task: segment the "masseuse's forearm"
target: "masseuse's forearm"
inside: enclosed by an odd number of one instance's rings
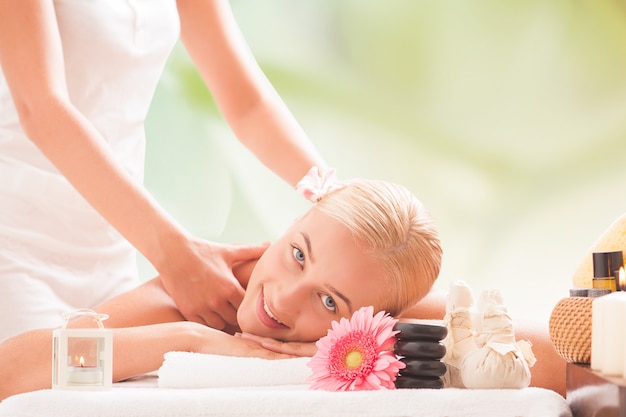
[[[294,187],[313,165],[325,169],[326,164],[291,114],[276,95],[259,102],[251,109],[244,119],[231,124],[240,141],[265,165]],[[280,148],[280,152],[275,151]],[[285,155],[290,155],[286,159]]]
[[[97,131],[67,100],[51,97],[47,102],[35,103],[32,115],[23,118],[22,123],[29,137],[88,202],[114,227],[126,238],[158,269],[164,264],[167,250],[163,244],[184,246],[188,238],[181,227],[161,208],[141,184],[135,182],[113,155],[106,142]]]
[[[258,65],[241,32],[226,0],[201,1],[193,0],[177,0],[181,24],[181,38],[200,74],[210,90],[226,120],[242,143],[255,154],[258,159],[293,187],[313,165],[324,167],[325,163],[293,115],[288,109]]]

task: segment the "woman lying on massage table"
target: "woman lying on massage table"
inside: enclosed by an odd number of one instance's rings
[[[430,291],[439,272],[442,252],[436,227],[421,203],[404,187],[381,181],[356,180],[313,195],[317,202],[268,248],[258,261],[239,265],[234,272],[247,291],[237,313],[239,327],[221,331],[184,319],[162,285],[158,277],[101,305],[96,311],[110,316],[105,325],[114,329],[113,379],[117,381],[159,369],[166,351],[188,351],[236,356],[252,356],[264,358],[281,358],[295,356],[311,356],[316,350],[314,342],[326,334],[332,321],[351,316],[359,307],[373,305],[376,312],[383,310],[396,317],[401,315],[419,318],[443,318],[445,304],[443,298]],[[18,393],[48,388],[51,384],[51,329],[41,329],[19,335],[0,344],[0,374],[6,383],[0,384],[0,400]],[[534,369],[532,385],[546,387],[563,394],[564,368],[544,333],[523,336],[533,341],[538,363]],[[73,326],[92,327],[89,318],[72,321]]]

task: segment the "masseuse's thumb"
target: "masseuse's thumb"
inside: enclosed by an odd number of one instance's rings
[[[231,261],[233,264],[243,262],[256,260],[260,258],[261,256],[270,245],[269,241],[264,243],[260,244],[232,245],[230,252]]]

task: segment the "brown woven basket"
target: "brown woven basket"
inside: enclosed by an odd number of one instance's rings
[[[558,354],[567,362],[572,363],[589,364],[591,357],[591,326],[592,302],[594,298],[580,297],[569,297],[561,300],[557,303],[552,312],[549,323],[549,331],[552,342]]]

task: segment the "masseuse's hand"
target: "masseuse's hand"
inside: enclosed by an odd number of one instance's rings
[[[259,245],[241,245],[219,244],[197,239],[190,239],[184,244],[169,251],[171,258],[163,268],[159,269],[163,285],[176,304],[181,313],[187,320],[201,323],[217,329],[223,329],[228,325],[236,325],[236,312],[244,296],[244,288],[233,273],[233,267],[240,263],[259,258],[267,247],[267,244]]]
[[[303,357],[301,356],[311,357],[318,351],[315,342],[284,342],[270,338],[262,337],[248,333],[238,333],[236,336],[249,341],[257,343],[266,349],[278,353]]]

